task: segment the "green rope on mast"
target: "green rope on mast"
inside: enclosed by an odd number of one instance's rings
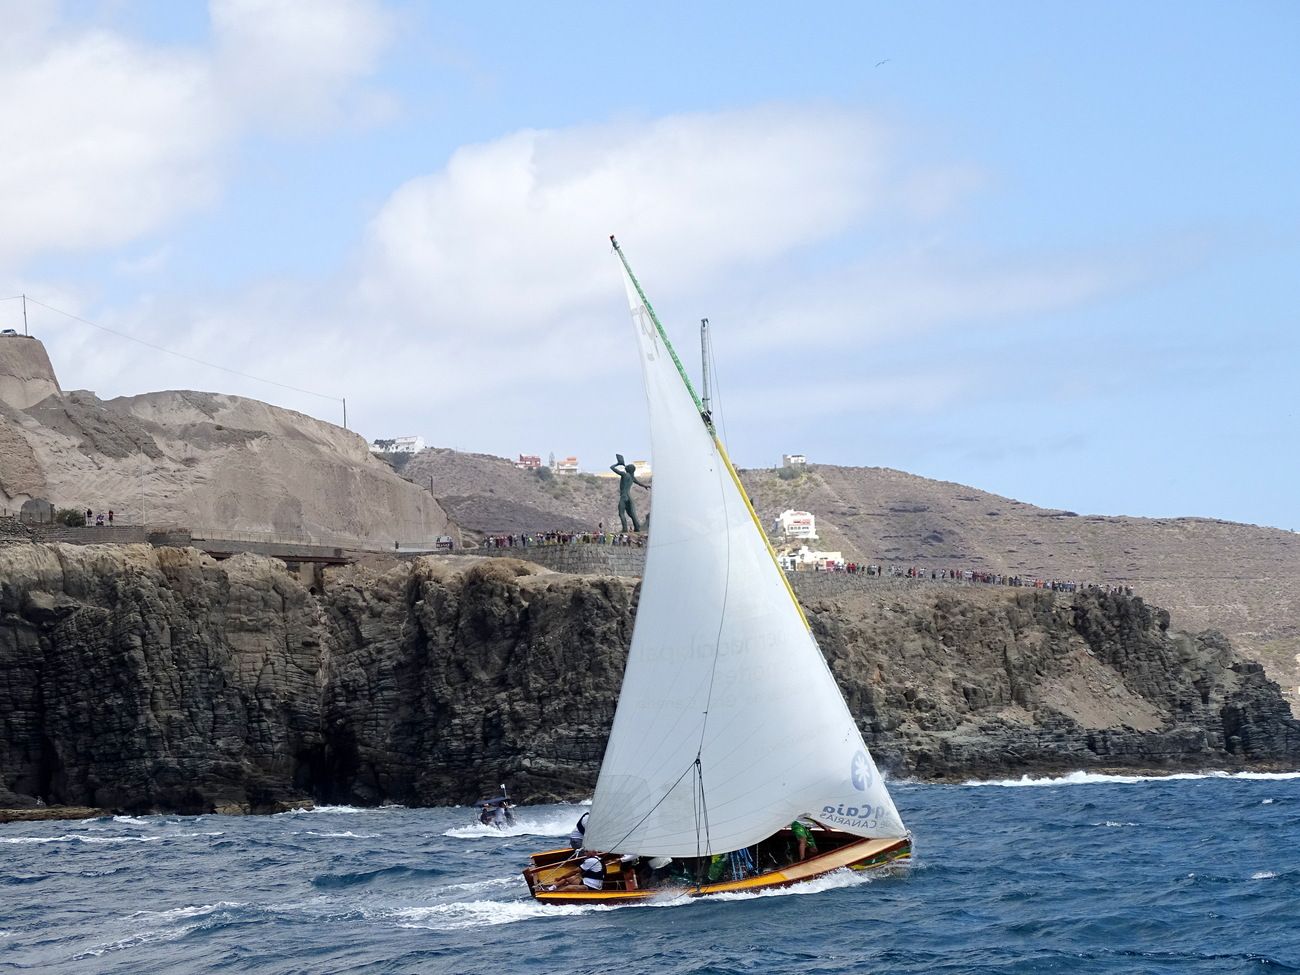
[[[713,422],[704,406],[652,306],[630,266],[615,237],[611,234],[610,241],[626,272],[666,347],[683,381],[710,433],[714,432]]]

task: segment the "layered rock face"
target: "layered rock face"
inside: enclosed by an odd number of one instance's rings
[[[51,803],[143,810],[264,810],[305,798],[336,802],[429,804],[472,800],[504,781],[521,800],[589,796],[616,705],[636,602],[636,580],[551,574],[515,560],[489,560],[460,570],[431,559],[331,571],[318,598],[274,561],[246,555],[220,563],[191,550],[18,544],[0,547],[0,805]],[[812,598],[808,610],[829,661],[880,762],[900,773],[932,777],[1104,767],[1237,768],[1300,764],[1300,731],[1274,685],[1215,634],[1176,634],[1165,615],[1136,599],[1091,594],[1063,598],[1035,591],[962,590],[933,586]]]

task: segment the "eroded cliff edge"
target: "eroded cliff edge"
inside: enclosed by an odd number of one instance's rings
[[[504,780],[522,800],[590,795],[617,698],[636,600],[636,583],[624,579],[550,574],[509,559],[455,568],[430,560],[333,571],[317,597],[274,561],[245,555],[219,563],[190,549],[20,544],[0,547],[0,807],[44,803],[142,810],[265,810],[306,798],[330,802],[431,804],[471,800]],[[1135,598],[1095,593],[1061,596],[1031,590],[965,589],[935,585],[844,592],[805,600],[821,645],[879,762],[898,774],[945,777],[1100,768],[1300,768],[1300,730],[1275,685],[1215,633],[1176,633],[1167,615]]]

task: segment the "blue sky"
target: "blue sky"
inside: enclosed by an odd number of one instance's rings
[[[347,399],[350,425],[368,437],[419,432],[431,443],[494,453],[576,453],[590,470],[649,442],[618,277],[604,237],[615,231],[679,345],[693,358],[698,317],[712,320],[727,437],[738,464],[761,467],[797,450],[818,462],[890,466],[1080,513],[1208,516],[1300,529],[1295,395],[1300,297],[1300,6],[1290,3],[1065,3],[749,4],[744,9],[698,4],[447,5],[321,0],[308,8],[263,0],[187,3],[25,3],[0,41],[5,157],[0,160],[0,297],[21,291],[123,332],[230,368]],[[31,321],[49,346],[65,388],[89,387],[106,396],[177,387],[239,392],[337,421],[340,405],[158,354],[35,308]],[[15,324],[16,303],[0,301],[0,324]]]

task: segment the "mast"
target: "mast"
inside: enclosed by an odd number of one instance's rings
[[[749,497],[718,435],[711,416],[696,392],[666,332],[614,235],[610,235],[610,242],[658,334],[668,352],[700,415],[722,462],[743,501],[785,590],[806,630],[811,634],[811,627],[775,552]]]
[[[702,372],[702,395],[701,399],[703,410],[706,414],[711,415],[710,390],[709,386],[710,380],[710,356],[708,327],[709,323],[708,318],[702,318],[700,329]]]
[[[650,302],[630,266],[614,235],[610,235],[610,241],[641,301],[644,306],[655,329],[665,346],[680,376],[712,436],[714,432],[713,426],[689,377],[669,339]]]

